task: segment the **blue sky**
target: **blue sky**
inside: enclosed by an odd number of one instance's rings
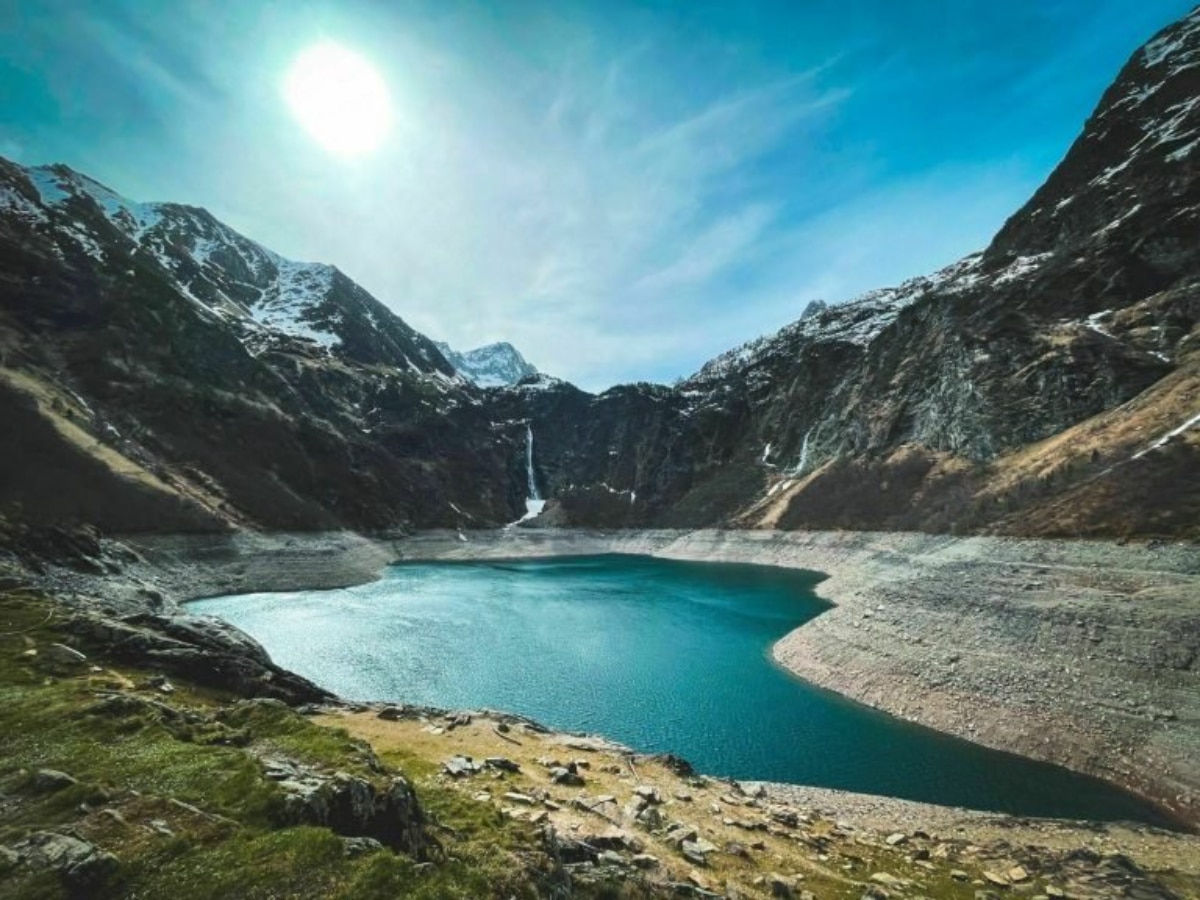
[[[799,2],[427,2],[256,0],[223,3],[144,0],[9,0],[0,6],[0,153],[27,164],[64,161],[136,200],[175,200],[205,206],[220,218],[287,257],[337,264],[418,329],[461,348],[510,339],[538,367],[592,389],[627,380],[669,380],[696,370],[711,355],[791,322],[814,297],[836,302],[942,266],[982,246],[1049,173],[1127,57],[1153,33],[1192,8],[1174,0],[992,0],[851,0]],[[395,124],[378,152],[351,161],[332,156],[300,129],[280,96],[284,74],[297,54],[321,40],[335,40],[372,60],[388,83]]]

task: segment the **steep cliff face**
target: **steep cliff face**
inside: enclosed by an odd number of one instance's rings
[[[996,530],[1071,533],[1195,532],[1200,506],[1196,477],[1175,478],[1200,462],[1196,429],[1183,426],[1200,413],[1196,323],[1200,320],[1200,184],[1200,13],[1194,13],[1156,37],[1128,63],[1046,185],[1005,225],[988,249],[933,275],[838,306],[812,311],[790,327],[713,359],[676,391],[634,386],[573,403],[567,419],[606,423],[606,442],[586,433],[582,448],[553,450],[557,433],[566,443],[573,428],[534,400],[527,409],[547,435],[543,466],[571,521],[606,523],[613,517],[609,503],[580,502],[606,483],[637,494],[626,519],[647,524]],[[652,424],[633,434],[617,425],[649,405],[659,411]],[[1087,430],[1088,440],[1054,440],[1074,429]],[[1147,497],[1124,510],[1111,499],[1139,496]],[[1172,439],[1146,450],[1177,428]]]

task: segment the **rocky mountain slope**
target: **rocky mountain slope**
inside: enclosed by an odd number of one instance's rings
[[[536,375],[538,370],[526,361],[519,351],[508,342],[494,343],[460,353],[441,341],[435,344],[457,373],[481,387],[497,387],[514,385],[526,377]]]
[[[224,226],[203,210],[171,204],[135,204],[66,167],[25,168],[0,160],[0,401],[8,427],[0,441],[0,507],[18,507],[31,521],[87,521],[110,530],[195,530],[247,525],[275,528],[385,528],[477,518],[483,522],[509,521],[521,508],[521,489],[507,469],[518,464],[523,429],[496,432],[481,409],[480,393],[454,370],[437,348],[334,267],[288,261]]]
[[[548,484],[550,521],[586,524],[739,525],[754,527],[982,530],[1061,535],[1147,533],[1199,535],[1200,517],[1200,291],[1200,185],[1196,182],[1200,130],[1200,13],[1193,13],[1155,38],[1128,62],[1047,184],[1007,223],[989,247],[931,276],[808,315],[789,327],[713,359],[677,389],[628,385],[591,398],[564,386],[548,391],[511,390],[508,415],[528,415],[539,438],[538,465]]]
[[[595,396],[523,369],[519,354],[504,344],[452,358],[331,266],[289,262],[190,206],[133,203],[65,167],[0,166],[0,407],[11,427],[0,439],[0,505],[40,522],[87,521],[112,530],[193,530],[245,525],[269,528],[492,526],[520,519],[531,482],[549,502],[533,524],[895,529],[1033,534],[1200,536],[1200,185],[1200,11],[1157,36],[1125,66],[1057,170],[983,251],[928,276],[833,307],[812,306],[797,323],[712,360],[679,386],[622,385]],[[531,475],[526,462],[530,434],[535,442]]]

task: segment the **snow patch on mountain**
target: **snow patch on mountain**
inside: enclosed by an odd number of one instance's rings
[[[338,344],[339,340],[335,334],[315,327],[305,319],[305,314],[332,290],[334,271],[333,267],[321,264],[299,263],[276,257],[277,276],[271,287],[264,291],[262,301],[251,309],[255,321],[262,325],[291,335],[309,339],[328,349]]]
[[[746,343],[711,360],[684,384],[691,384],[723,379],[733,373],[750,367],[785,346],[797,340],[816,342],[845,342],[864,348],[897,319],[901,311],[936,289],[945,292],[964,291],[979,279],[981,254],[973,254],[931,275],[911,279],[896,287],[871,291],[853,300],[834,306],[808,306],[800,319],[777,332]]]

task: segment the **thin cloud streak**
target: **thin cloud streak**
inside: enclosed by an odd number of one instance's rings
[[[879,0],[844,9],[831,4],[686,9],[576,0],[542,9],[515,4],[489,10],[414,0],[402,9],[373,0],[245,1],[218,14],[200,0],[161,4],[145,0],[24,0],[36,24],[3,73],[25,99],[0,137],[24,162],[66,161],[136,199],[194,202],[285,256],[334,263],[420,330],[461,348],[509,339],[538,367],[596,390],[621,380],[670,379],[693,372],[710,356],[792,321],[814,297],[837,301],[929,271],[981,246],[1059,159],[1104,85],[1138,42],[1189,4],[1165,0],[1161,10],[1131,9],[1120,0],[1061,0],[1051,12],[997,8],[911,15]],[[349,165],[331,158],[305,137],[278,95],[280,78],[298,52],[322,39],[350,45],[380,66],[395,100],[395,130],[381,154]]]

